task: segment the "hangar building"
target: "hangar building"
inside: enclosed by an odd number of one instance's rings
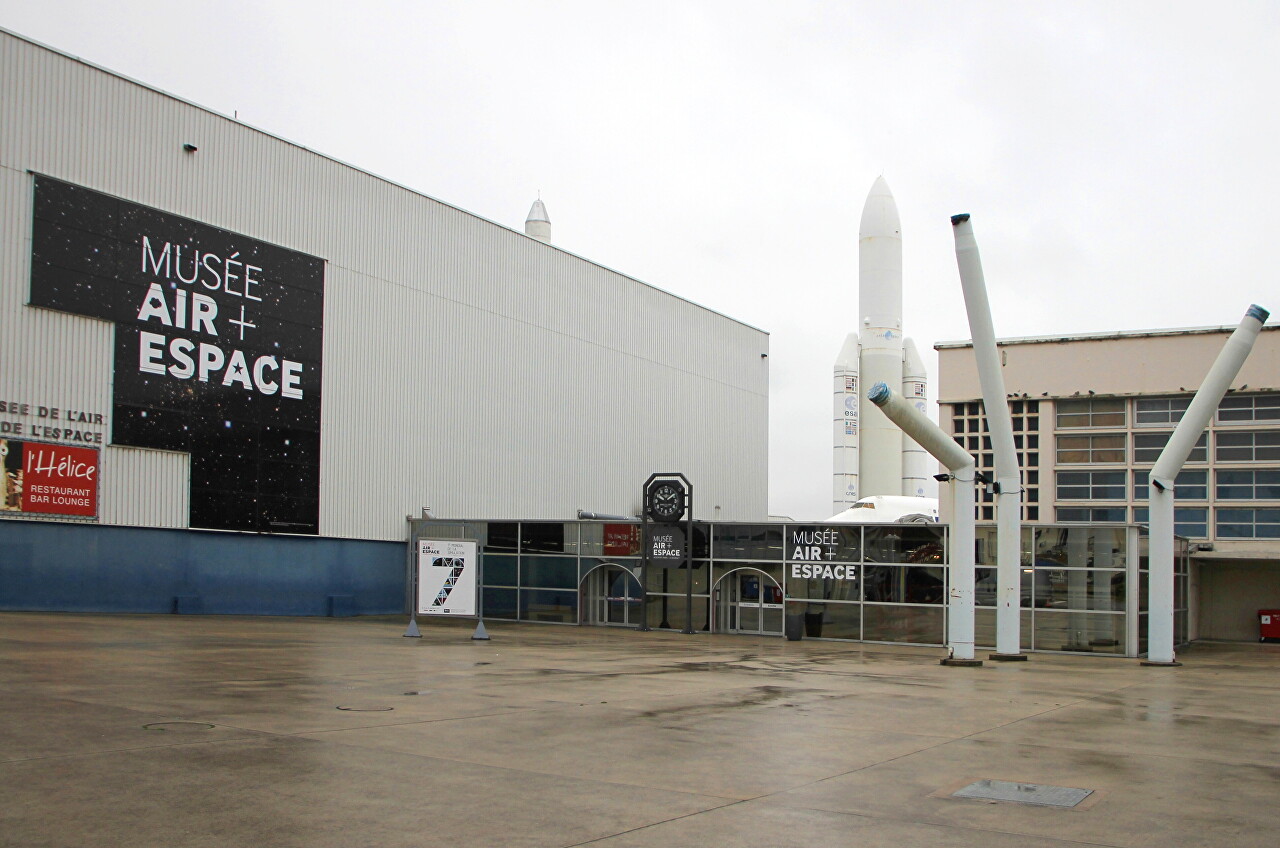
[[[576,519],[579,510],[634,517],[649,473],[677,469],[697,484],[696,518],[762,522],[767,516],[768,334],[531,237],[19,36],[0,30],[0,436],[5,466],[0,517],[0,608],[166,612],[186,602],[206,612],[324,614],[337,595],[356,613],[394,612],[403,608],[406,515],[490,519]]]

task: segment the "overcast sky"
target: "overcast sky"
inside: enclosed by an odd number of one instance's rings
[[[831,368],[845,335],[857,325],[857,228],[866,192],[883,173],[899,204],[904,238],[904,326],[936,376],[935,342],[969,338],[948,216],[972,213],[999,336],[1237,324],[1250,302],[1280,310],[1275,213],[1280,201],[1280,2],[644,2],[328,2],[0,0],[1,26],[518,230],[539,190],[552,220],[553,244],[771,332],[770,510],[799,518],[826,518],[831,506]]]

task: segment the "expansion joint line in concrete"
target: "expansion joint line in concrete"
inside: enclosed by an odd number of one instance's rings
[[[726,809],[756,800],[756,798],[734,800],[702,810],[649,823],[625,830],[608,834],[588,840],[564,846],[564,848],[576,848],[647,830],[665,824],[695,817],[711,811]]]
[[[210,746],[249,741],[253,737],[238,737],[229,739],[225,738],[130,746],[99,750],[84,751],[0,760],[0,769],[13,764],[46,761],[91,758],[140,751],[199,746]],[[263,735],[277,735],[263,733],[259,731],[245,731]],[[216,725],[220,727],[230,727],[226,725]]]

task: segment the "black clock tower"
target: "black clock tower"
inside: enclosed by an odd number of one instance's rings
[[[643,490],[645,540],[643,574],[643,597],[640,630],[649,630],[647,604],[649,568],[654,564],[664,569],[664,588],[666,584],[665,569],[683,567],[688,570],[686,582],[686,622],[682,633],[693,634],[693,564],[690,557],[690,547],[693,537],[693,487],[686,476],[678,472],[654,473],[646,480]],[[663,627],[666,623],[664,598]],[[680,526],[682,517],[684,526]]]

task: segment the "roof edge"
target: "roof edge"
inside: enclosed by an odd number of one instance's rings
[[[1104,340],[1151,337],[1229,333],[1237,329],[1238,325],[1139,330],[1116,331],[1045,336],[1012,337],[996,339],[997,345],[1036,344],[1090,340]],[[933,346],[935,350],[973,347],[972,340],[936,342]],[[1261,331],[1273,331],[1280,330],[1280,324],[1267,324],[1262,327]]]

